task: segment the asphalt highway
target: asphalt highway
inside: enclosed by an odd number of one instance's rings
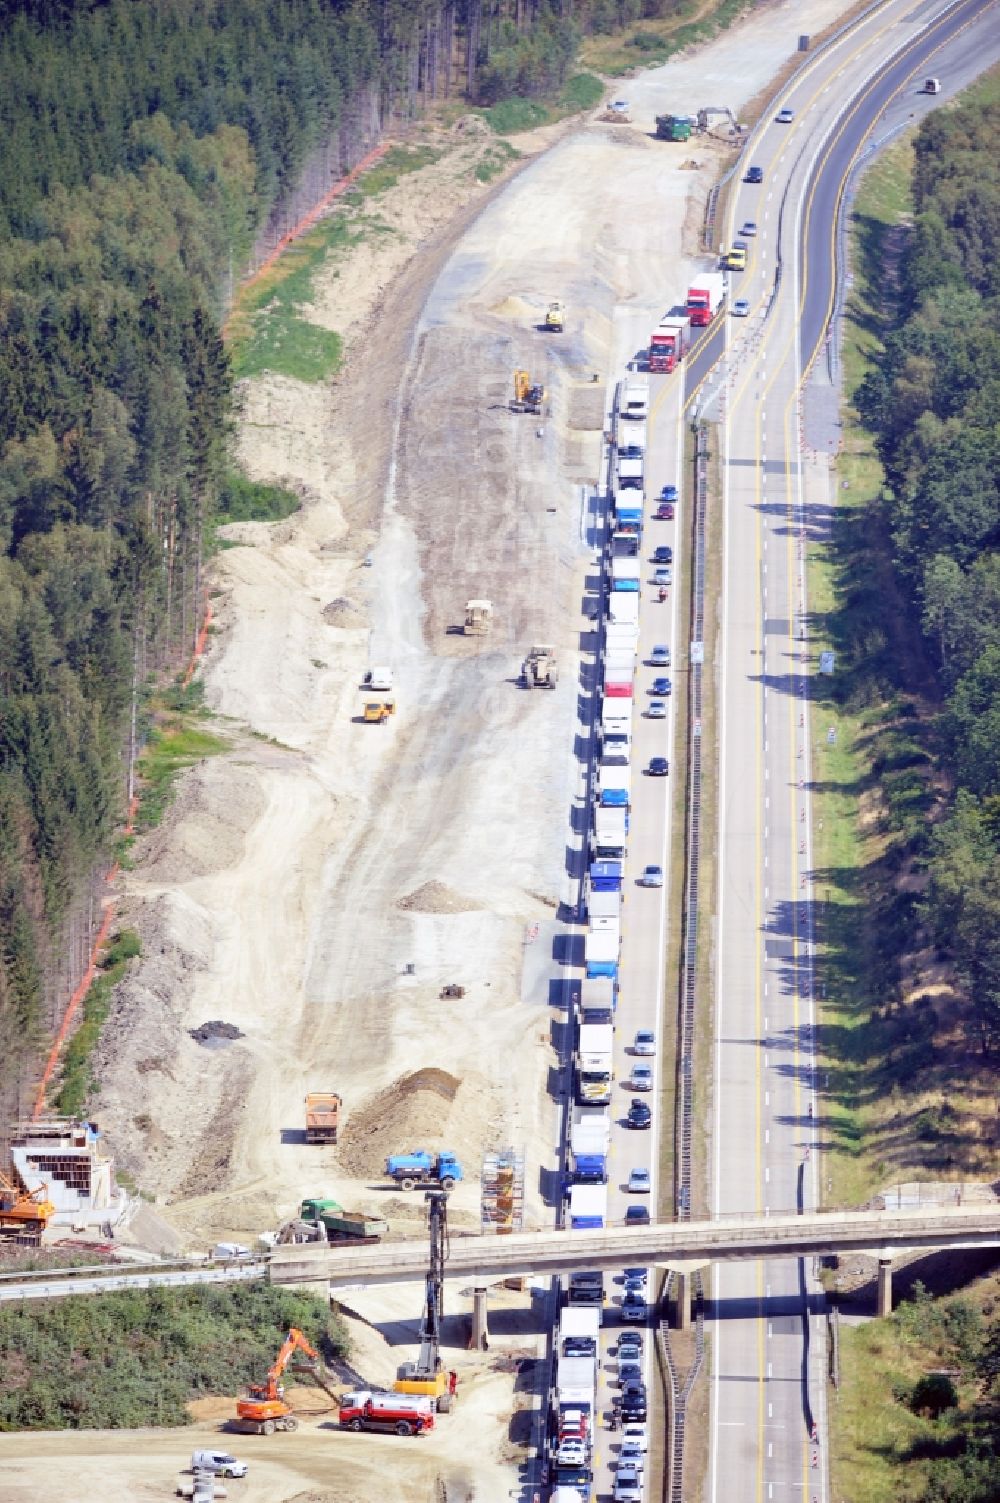
[[[817,1130],[822,1110],[813,1054],[813,932],[808,684],[817,667],[807,639],[804,544],[817,523],[799,462],[800,384],[805,365],[824,338],[833,303],[832,231],[844,176],[887,102],[936,69],[940,46],[987,9],[982,0],[946,5],[886,4],[800,70],[750,137],[743,161],[762,167],[762,185],[741,185],[732,198],[725,239],[744,238],[751,247],[746,272],[731,278],[730,298],[750,301],[748,319],[724,318],[688,371],[689,392],[719,390],[723,399],[724,567],[722,651],[719,672],[721,731],[713,1212],[791,1213],[819,1204]],[[827,1500],[823,1297],[806,1260],[785,1259],[714,1271],[711,1300],[713,1368],[710,1495],[713,1500]],[[705,363],[724,341],[720,369],[708,377]],[[774,119],[785,105],[794,113],[788,124]]]

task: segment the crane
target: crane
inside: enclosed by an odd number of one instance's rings
[[[430,1242],[429,1266],[425,1281],[425,1300],[420,1329],[420,1347],[417,1362],[404,1364],[394,1385],[395,1392],[427,1395],[434,1400],[438,1412],[449,1412],[454,1404],[457,1381],[455,1372],[444,1370],[440,1354],[440,1332],[443,1309],[444,1266],[449,1252],[447,1217],[448,1192],[430,1189],[425,1195],[428,1211]]]
[[[284,1399],[284,1390],[279,1381],[296,1350],[300,1350],[310,1361],[309,1371],[313,1377],[327,1392],[331,1392],[321,1380],[318,1370],[318,1354],[300,1330],[293,1327],[289,1331],[264,1382],[248,1384],[247,1396],[238,1400],[236,1418],[231,1427],[242,1432],[269,1435],[276,1430],[295,1431],[298,1423]]]
[[[48,1185],[40,1184],[32,1191],[23,1189],[0,1171],[0,1233],[10,1232],[25,1233],[34,1241],[38,1242],[50,1219],[55,1215],[56,1207],[48,1198]]]

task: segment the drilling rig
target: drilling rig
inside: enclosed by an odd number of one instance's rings
[[[443,1313],[444,1266],[449,1253],[447,1214],[448,1192],[431,1189],[424,1194],[428,1210],[430,1248],[429,1265],[425,1283],[425,1300],[420,1330],[420,1348],[417,1361],[401,1365],[394,1386],[395,1392],[424,1395],[431,1398],[438,1412],[448,1413],[454,1405],[457,1382],[456,1373],[444,1369],[440,1355],[440,1330]]]

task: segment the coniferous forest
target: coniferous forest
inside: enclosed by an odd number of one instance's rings
[[[312,152],[324,147],[346,171],[385,129],[416,114],[427,100],[459,94],[487,102],[502,90],[534,93],[561,84],[582,34],[674,11],[674,0],[141,0],[7,0],[0,37],[0,509],[0,1087],[31,1078],[31,1061],[77,978],[95,915],[92,893],[125,807],[135,704],[148,677],[183,662],[201,617],[204,528],[226,505],[226,428],[232,382],[220,333],[227,297],[269,212],[293,191]]]

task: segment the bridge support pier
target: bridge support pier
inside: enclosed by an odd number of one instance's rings
[[[475,1287],[473,1293],[473,1307],[470,1349],[484,1351],[488,1349],[487,1287]]]
[[[883,1319],[892,1313],[892,1259],[880,1256],[878,1264],[876,1304],[876,1316]]]
[[[689,1329],[691,1322],[691,1276],[687,1273],[675,1272],[674,1279],[674,1296],[672,1316],[672,1325],[674,1329],[681,1331]]]

